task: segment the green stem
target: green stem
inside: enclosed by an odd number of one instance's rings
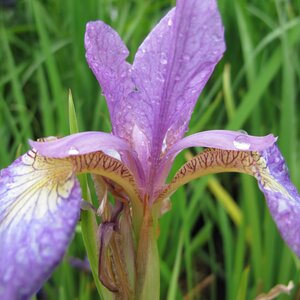
[[[159,300],[160,296],[160,277],[159,256],[157,244],[157,236],[156,231],[157,227],[157,223],[153,221],[153,218],[148,207],[145,210],[143,224],[142,224],[138,246],[137,257],[137,271],[136,298],[134,299],[145,300]]]

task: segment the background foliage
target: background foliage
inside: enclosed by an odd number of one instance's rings
[[[33,0],[7,1],[1,0],[0,12],[0,167],[5,167],[17,156],[28,148],[26,139],[52,135],[68,135],[68,89],[72,89],[80,131],[89,130],[109,131],[110,127],[106,104],[97,82],[85,62],[83,40],[86,21],[102,19],[118,31],[131,51],[130,62],[138,46],[152,27],[175,2],[168,0],[91,0],[87,1],[73,0]],[[283,243],[266,208],[265,202],[254,179],[242,175],[226,174],[196,181],[178,191],[173,197],[173,209],[161,219],[159,246],[161,257],[161,299],[252,299],[279,283],[287,284],[292,279],[296,285],[291,296],[284,296],[279,299],[300,299],[299,284],[299,261]],[[279,136],[279,144],[286,158],[294,182],[300,189],[299,114],[300,48],[300,0],[277,0],[218,0],[226,32],[227,52],[201,96],[192,118],[189,133],[210,129],[242,129],[254,135],[264,135],[271,132]],[[74,257],[84,259],[85,255],[79,225],[74,240],[64,260],[39,294],[37,299],[97,299],[97,293],[90,274],[83,268],[74,267]],[[177,170],[192,153],[196,153],[200,149],[192,149],[176,159]]]

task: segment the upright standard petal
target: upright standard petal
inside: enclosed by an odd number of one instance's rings
[[[129,53],[117,32],[101,21],[95,21],[87,23],[85,37],[86,58],[89,65],[96,77],[106,98],[110,114],[113,131],[113,133],[123,138],[127,138],[128,129],[125,123],[123,123],[119,120],[120,116],[125,119],[128,112],[127,108],[124,112],[120,107],[121,105],[127,107],[126,100],[128,94],[134,90],[134,84],[133,84],[130,76],[131,66],[125,61]]]
[[[81,198],[80,187],[73,172],[73,167],[70,162],[60,159],[49,159],[37,155],[35,151],[30,151],[18,159],[6,169],[1,171],[0,184],[0,283],[0,300],[6,300],[10,299],[17,300],[27,299],[38,290],[62,258],[73,232],[79,216]]]
[[[140,47],[136,55],[133,65],[132,75],[137,91],[131,95],[131,114],[135,124],[146,137],[150,148],[150,160],[154,161],[159,159],[162,151],[167,149],[184,135],[192,112],[199,95],[224,51],[223,28],[215,0],[178,0],[176,8],[169,12],[153,30]],[[138,101],[139,105],[135,105]]]
[[[285,162],[276,144],[262,151],[239,151],[215,149],[208,149],[200,153],[184,165],[176,174],[172,181],[164,190],[160,195],[157,200],[159,202],[168,197],[180,186],[192,180],[208,174],[226,172],[239,172],[248,174],[254,176],[258,181],[260,189],[264,194],[271,213],[283,238],[293,251],[300,257],[300,237],[299,233],[300,229],[300,196],[295,186],[291,183]]]

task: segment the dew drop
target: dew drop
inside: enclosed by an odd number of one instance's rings
[[[78,149],[74,147],[70,147],[68,151],[68,155],[78,155],[79,153]]]
[[[167,135],[166,135],[163,141],[162,148],[162,153],[163,155],[166,151],[168,146],[167,143]]]
[[[247,131],[243,130],[238,130],[239,133],[246,135],[248,135]]]
[[[249,150],[251,145],[250,145],[247,135],[240,135],[236,137],[233,143],[235,148],[239,150]]]
[[[167,26],[172,26],[173,22],[171,18],[169,19],[167,24],[169,25]]]
[[[278,213],[281,213],[287,210],[288,208],[288,206],[286,202],[282,200],[280,200],[278,204],[278,208],[276,209],[278,209]]]

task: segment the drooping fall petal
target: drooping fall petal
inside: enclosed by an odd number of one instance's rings
[[[74,172],[78,174],[84,173],[88,173],[100,175],[105,177],[111,180],[115,183],[119,185],[133,202],[139,203],[139,192],[137,184],[133,175],[127,167],[120,161],[100,151],[98,152],[94,152],[83,155],[73,155],[67,158],[70,163],[72,164]]]
[[[172,181],[165,189],[157,199],[161,202],[164,198],[168,197],[180,186],[192,180],[208,174],[226,172],[239,172],[248,174],[254,176],[258,181],[259,187],[264,194],[271,213],[283,238],[292,250],[300,257],[300,238],[299,234],[300,228],[300,196],[295,186],[291,183],[285,162],[276,144],[262,151],[239,151],[215,149],[208,149],[200,153],[188,162],[177,172]]]
[[[62,158],[74,155],[83,155],[100,151],[104,152],[107,155],[115,158],[116,159],[125,161],[130,171],[134,173],[137,178],[143,179],[143,172],[142,167],[138,159],[137,155],[126,141],[112,134],[101,132],[81,132],[59,139],[55,137],[45,138],[38,142],[30,141],[30,145],[42,155],[44,156],[56,158]]]
[[[134,220],[134,229],[136,230],[136,234],[138,234],[141,225],[142,219],[142,213],[143,209],[142,204],[140,190],[136,180],[140,179],[133,176],[133,175],[125,164],[118,160],[101,152],[94,152],[83,155],[79,155],[71,156],[67,159],[72,162],[74,170],[77,174],[84,173],[89,173],[99,175],[109,179],[115,184],[117,184],[116,188],[118,189],[117,194],[123,193],[119,189],[120,187],[130,200],[131,207],[133,212],[138,216]],[[114,194],[112,190],[110,191]]]
[[[61,260],[72,235],[79,216],[81,197],[80,188],[73,171],[72,164],[66,160],[45,158],[37,155],[35,151],[30,151],[18,159],[6,169],[1,171],[0,184],[0,195],[1,199],[0,216],[0,299],[5,300],[11,299],[18,300],[27,299],[39,289],[44,281],[48,278],[55,267]]]
[[[261,189],[265,196],[271,213],[283,238],[286,242],[297,255],[300,256],[300,238],[299,234],[300,230],[300,196],[296,188],[291,182],[286,164],[277,146],[275,146],[261,152],[261,160],[263,171],[255,173],[255,176],[258,180]]]
[[[249,135],[242,132],[237,131],[221,130],[211,130],[197,133],[186,137],[174,144],[169,150],[165,152],[163,157],[158,167],[158,171],[157,182],[159,182],[166,178],[175,157],[183,150],[190,147],[197,147],[214,148],[226,150],[241,150],[258,151],[266,149],[270,147],[275,143],[277,139],[272,134],[262,137],[258,137]]]

